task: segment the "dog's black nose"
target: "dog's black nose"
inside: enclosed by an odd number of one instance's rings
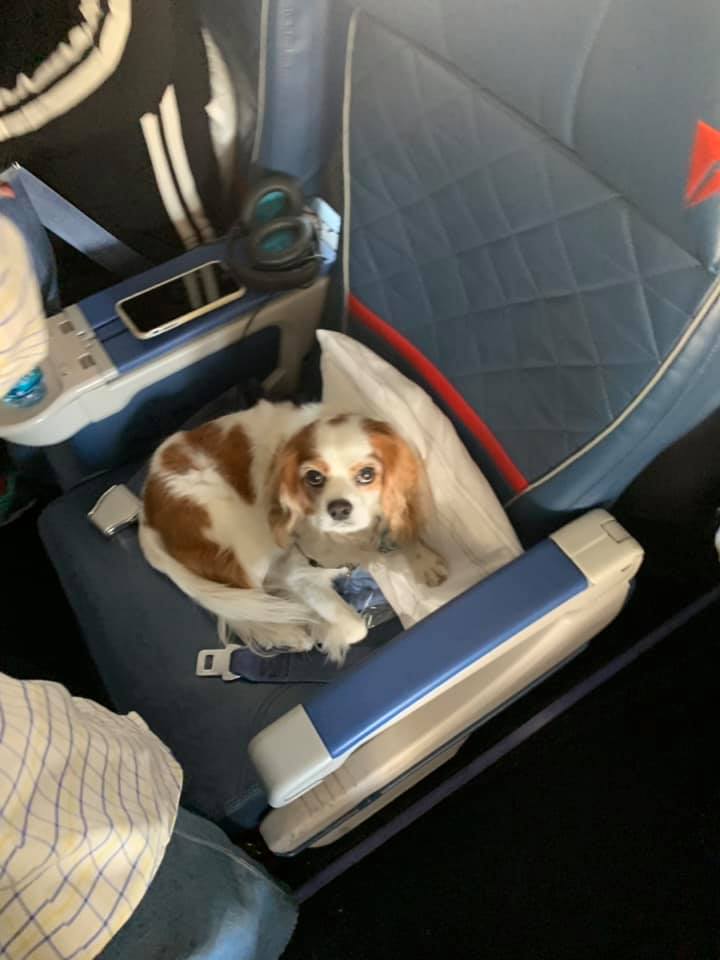
[[[342,499],[337,499],[330,502],[327,507],[328,512],[333,520],[339,521],[347,519],[350,515],[352,511],[352,505],[348,500]]]

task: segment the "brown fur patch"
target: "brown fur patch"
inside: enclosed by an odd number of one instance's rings
[[[399,544],[409,543],[419,538],[425,519],[426,510],[425,497],[425,478],[422,463],[406,442],[385,422],[366,419],[363,423],[375,455],[383,466],[382,491],[381,495],[383,511],[393,538]]]
[[[231,551],[221,548],[206,536],[205,531],[211,523],[206,509],[187,498],[176,497],[169,492],[163,480],[151,475],[146,484],[144,492],[144,513],[146,521],[160,535],[165,549],[174,559],[199,576],[210,581],[238,588],[248,588],[252,586],[243,567]]]
[[[251,504],[255,502],[256,495],[252,482],[251,471],[252,453],[247,433],[241,425],[236,425],[225,431],[220,425],[213,421],[196,428],[185,435],[187,441],[191,446],[204,452],[216,465],[219,472],[230,486],[247,502]]]
[[[313,503],[311,493],[300,474],[301,464],[311,462],[321,470],[327,470],[327,465],[318,459],[315,444],[315,426],[312,422],[294,435],[276,455],[271,466],[270,484],[271,488],[270,507],[268,517],[276,542],[283,547],[287,547],[292,532],[300,517],[312,513]]]
[[[164,448],[160,456],[160,461],[161,467],[169,472],[181,475],[190,471],[194,466],[190,450],[182,441],[178,440]]]

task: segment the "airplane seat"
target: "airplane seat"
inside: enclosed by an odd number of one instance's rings
[[[545,534],[564,517],[614,499],[659,452],[714,411],[718,324],[717,219],[718,72],[713,54],[714,12],[702,1],[686,13],[667,0],[543,4],[542,16],[532,6],[456,0],[421,7],[367,1],[355,24],[347,113],[347,218],[350,223],[349,291],[352,333],[367,336],[412,367],[475,438],[484,465],[520,534],[529,540]]]
[[[234,831],[258,823],[270,848],[283,854],[334,840],[450,757],[473,728],[578,651],[620,611],[642,558],[640,545],[599,506],[608,506],[656,454],[718,407],[717,233],[720,149],[716,14],[705,0],[680,8],[669,0],[549,1],[542,5],[446,0],[437,4],[276,0],[261,5],[257,160],[298,174],[306,183],[332,181],[343,208],[343,249],[330,286],[347,294],[348,313],[338,310],[327,320],[390,358],[424,387],[449,416],[501,498],[528,552],[409,631],[400,632],[365,661],[328,684],[225,682],[194,677],[196,651],[216,645],[211,619],[144,564],[131,529],[105,542],[85,518],[100,493],[136,473],[136,465],[78,487],[51,505],[41,520],[42,535],[116,707],[138,710],[175,753],[186,771],[185,804]]]

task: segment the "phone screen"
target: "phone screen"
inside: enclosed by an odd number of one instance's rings
[[[118,312],[129,320],[139,334],[148,335],[180,320],[186,315],[206,312],[208,308],[220,300],[242,292],[241,288],[220,262],[211,262],[128,298],[118,303]]]

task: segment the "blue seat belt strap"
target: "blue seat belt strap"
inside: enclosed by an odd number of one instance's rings
[[[200,677],[220,676],[225,680],[241,679],[256,683],[327,683],[338,677],[342,672],[362,662],[372,655],[377,647],[371,643],[365,642],[351,647],[342,668],[328,661],[324,655],[317,651],[302,653],[282,653],[267,657],[259,656],[249,649],[232,644],[224,648],[202,650],[197,654],[196,675]]]
[[[130,277],[143,272],[153,266],[150,262],[110,233],[37,177],[17,163],[2,175],[9,183],[16,179],[21,183],[28,198],[44,227],[84,255],[117,276]]]

